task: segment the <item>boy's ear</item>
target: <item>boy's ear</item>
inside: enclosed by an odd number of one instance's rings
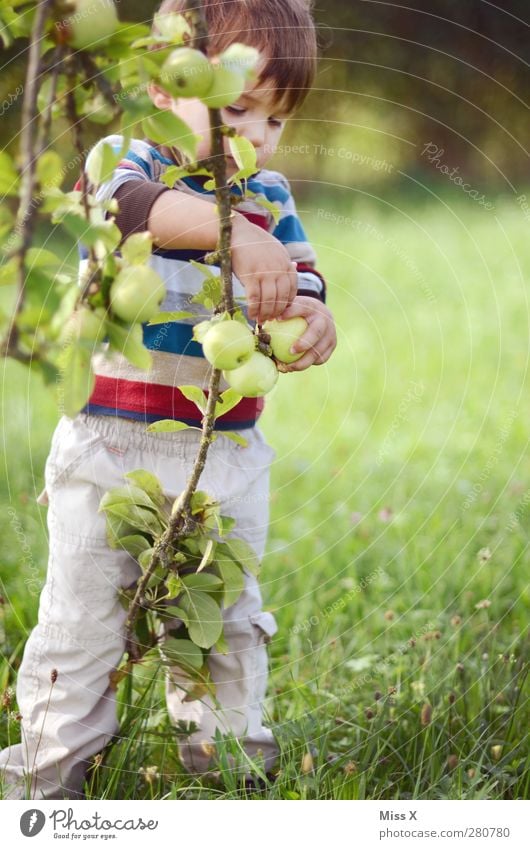
[[[167,110],[171,109],[172,101],[173,99],[167,91],[161,87],[153,83],[149,83],[147,87],[147,92],[155,107],[162,110]]]

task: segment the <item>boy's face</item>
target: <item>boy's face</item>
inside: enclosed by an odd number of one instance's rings
[[[257,168],[261,170],[273,155],[279,142],[288,117],[279,104],[278,92],[270,82],[266,81],[261,85],[249,80],[240,98],[233,105],[221,109],[221,116],[226,125],[235,129],[237,133],[250,141],[256,150],[257,158]],[[148,89],[151,100],[158,109],[168,109],[187,123],[196,135],[203,136],[197,147],[197,158],[201,159],[210,155],[210,137],[207,107],[197,98],[173,98],[163,89],[153,84]],[[239,169],[230,154],[228,139],[225,137],[224,144],[227,157],[227,176],[231,176]]]

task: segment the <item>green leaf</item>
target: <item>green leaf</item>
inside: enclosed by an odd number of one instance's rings
[[[161,312],[157,314],[151,319],[149,320],[148,325],[155,325],[162,324],[174,321],[180,321],[184,319],[193,318],[196,314],[186,311],[177,311],[173,312]]]
[[[127,265],[142,265],[146,264],[152,253],[152,236],[148,230],[143,232],[135,233],[128,237],[122,245],[120,249],[123,258]]]
[[[242,178],[250,175],[256,172],[257,168],[256,150],[253,144],[246,138],[236,135],[228,139],[230,149],[231,153],[237,164],[239,169],[239,174]]]
[[[184,385],[182,386],[178,386],[179,391],[189,400],[195,404],[203,415],[205,414],[207,403],[206,395],[202,389],[193,385]]]
[[[181,606],[187,614],[189,619],[188,631],[191,638],[195,644],[203,648],[211,648],[217,641],[222,632],[223,622],[220,607],[208,593],[188,589],[181,601]]]
[[[59,257],[51,251],[41,247],[30,247],[26,254],[26,267],[37,267],[60,268],[64,266],[64,259]]]
[[[0,286],[8,285],[12,285],[16,283],[18,278],[18,262],[17,257],[12,257],[12,258],[0,266]]]
[[[48,150],[43,153],[38,159],[36,165],[36,174],[38,181],[43,189],[50,188],[59,188],[64,178],[64,171],[63,160],[56,151]]]
[[[160,652],[162,656],[169,664],[181,667],[187,670],[198,671],[202,668],[204,661],[203,653],[197,644],[189,640],[173,638],[168,636],[160,646]]]
[[[242,74],[247,77],[255,69],[260,57],[260,52],[254,47],[243,43],[234,42],[222,52],[219,58],[222,65],[232,71],[236,73]]]
[[[220,536],[224,536],[229,533],[233,530],[236,524],[236,520],[231,517],[225,516],[220,516],[218,526],[219,524],[219,532]]]
[[[137,486],[129,486],[115,487],[107,491],[100,500],[99,511],[104,511],[110,507],[123,502],[130,503],[149,509],[158,514],[158,507],[144,489]]]
[[[158,536],[164,531],[164,527],[158,518],[150,509],[138,506],[131,501],[122,501],[111,504],[105,507],[105,512],[130,524],[137,530],[154,536]]]
[[[189,166],[169,166],[161,176],[159,181],[162,182],[170,188],[173,188],[176,182],[180,179],[187,176],[207,176],[211,175],[211,171],[206,168],[195,168],[192,162]]]
[[[279,220],[281,212],[279,205],[269,200],[263,196],[247,188],[245,192],[245,197],[251,198],[259,205],[266,209],[272,216],[276,225]]]
[[[93,391],[95,383],[95,379],[91,365],[91,351],[85,347],[72,342],[64,347],[59,355],[58,362],[61,373],[61,379],[58,386],[59,402],[67,416],[74,417],[85,405]]]
[[[188,617],[185,611],[177,605],[168,603],[164,601],[163,605],[157,606],[157,615],[162,619],[180,619],[185,626],[188,627]]]
[[[133,526],[122,520],[107,513],[106,518],[106,534],[108,543],[111,548],[120,548],[120,540],[124,537],[134,535],[136,530]]]
[[[10,155],[5,151],[0,151],[0,194],[3,196],[14,196],[18,194],[19,184],[19,176],[14,163]]]
[[[145,572],[149,566],[154,552],[154,548],[149,548],[144,551],[139,555],[138,560],[141,569]],[[165,578],[165,570],[159,564],[159,568],[161,571],[160,578]]]
[[[220,394],[220,400],[216,403],[215,416],[217,418],[222,416],[234,408],[242,400],[242,396],[231,387]]]
[[[243,447],[248,447],[248,441],[243,437],[239,434],[229,431],[219,431],[219,436],[225,437],[239,445]]]
[[[195,135],[190,127],[173,113],[166,110],[161,110],[153,115],[147,117],[142,120],[142,128],[146,136],[155,142],[175,146],[191,159],[195,159],[197,146],[202,137]]]
[[[85,165],[85,170],[93,186],[97,186],[109,179],[121,158],[121,151],[115,152],[111,144],[101,140],[92,148],[87,157]]]
[[[260,563],[253,548],[243,539],[236,537],[226,539],[222,546],[227,548],[232,559],[241,564],[241,566],[256,576],[259,573]]]
[[[111,219],[98,224],[89,224],[80,209],[75,212],[57,213],[57,210],[52,216],[52,223],[61,223],[70,235],[76,240],[81,242],[88,247],[94,246],[100,240],[108,250],[115,250],[121,239],[121,234],[119,229]]]
[[[124,537],[120,537],[118,541],[119,546],[127,551],[127,552],[137,559],[142,552],[152,549],[150,543],[144,536],[137,534],[132,534]]]
[[[178,14],[174,12],[164,13],[157,12],[154,16],[154,24],[160,35],[164,40],[173,43],[177,46],[184,42],[184,36],[191,35],[190,25],[186,19],[182,14]]]
[[[219,654],[226,655],[229,653],[229,646],[225,637],[223,633],[222,633],[219,638],[215,645],[215,649]]]
[[[216,594],[221,589],[223,585],[221,578],[215,575],[206,573],[192,573],[181,578],[181,584],[191,590],[197,590],[203,592]]]
[[[216,308],[221,302],[223,294],[222,289],[222,281],[220,275],[214,274],[211,267],[191,260],[190,263],[206,277],[200,292],[193,296],[190,300],[194,303],[199,303],[205,306],[209,310]]]
[[[165,495],[161,484],[158,478],[152,472],[142,469],[137,469],[125,474],[125,477],[129,479],[138,487],[144,490],[158,507],[162,507],[165,502]]]
[[[173,599],[182,593],[183,583],[179,577],[172,571],[168,576],[165,581],[168,593],[168,598]]]
[[[224,584],[223,604],[225,609],[234,604],[239,598],[245,586],[245,578],[243,570],[238,564],[231,560],[217,560],[216,564],[222,580]]]
[[[201,562],[197,569],[197,573],[200,573],[212,560],[215,553],[216,543],[213,539],[208,539],[206,543]]]
[[[208,332],[211,328],[213,323],[210,319],[196,323],[193,327],[193,339],[201,344],[202,344]]]
[[[170,432],[175,432],[187,429],[201,431],[201,429],[196,427],[190,426],[178,420],[164,419],[150,424],[147,428],[147,432],[155,433]]]
[[[152,363],[152,357],[149,351],[143,344],[143,332],[140,324],[124,327],[112,321],[108,321],[106,326],[110,344],[112,348],[120,352],[136,367],[142,370],[148,371],[151,367]]]

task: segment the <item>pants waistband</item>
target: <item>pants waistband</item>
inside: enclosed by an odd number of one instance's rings
[[[116,416],[101,416],[88,413],[79,413],[75,418],[82,424],[105,439],[109,446],[117,451],[126,450],[129,446],[139,450],[152,451],[173,457],[193,458],[196,454],[202,433],[196,429],[187,428],[179,431],[154,433],[147,431],[147,425],[143,422]],[[264,439],[259,429],[255,427],[233,432],[239,433],[247,442],[249,448],[239,445],[223,435],[223,431],[215,431],[216,437],[209,447],[209,455],[240,453],[259,443],[264,443]]]

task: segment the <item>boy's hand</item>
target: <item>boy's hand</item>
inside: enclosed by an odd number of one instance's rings
[[[292,347],[295,352],[307,351],[300,359],[290,364],[278,363],[278,369],[283,372],[302,371],[313,365],[321,365],[327,361],[336,347],[337,341],[334,319],[329,309],[318,299],[308,296],[297,296],[292,303],[281,316],[281,320],[303,315],[309,325],[306,331]]]
[[[249,318],[260,323],[280,316],[294,299],[296,294],[298,279],[296,268],[283,244],[265,230],[251,223],[240,214],[236,214],[233,220],[232,243],[232,269],[246,290]]]

